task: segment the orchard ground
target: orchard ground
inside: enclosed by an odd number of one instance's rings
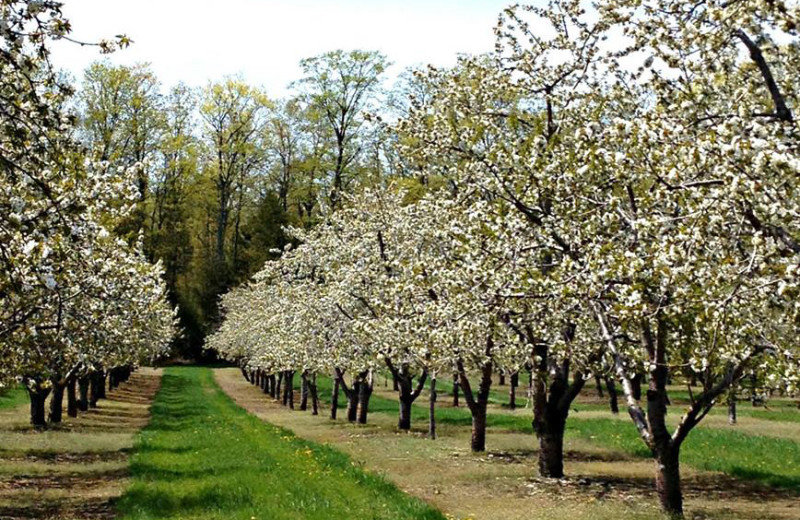
[[[437,401],[437,440],[427,439],[428,402],[424,391],[414,406],[411,434],[397,432],[397,399],[389,384],[379,377],[370,405],[368,425],[349,424],[345,420],[329,421],[327,406],[321,406],[320,416],[283,407],[244,380],[238,369],[217,369],[217,381],[238,404],[270,423],[292,430],[299,436],[343,450],[358,464],[388,479],[410,494],[423,498],[453,518],[522,519],[662,519],[654,487],[654,466],[624,411],[612,417],[605,400],[600,400],[589,385],[571,413],[567,433],[566,479],[550,483],[536,477],[536,442],[531,429],[532,410],[521,407],[513,411],[504,407],[508,386],[494,386],[490,406],[486,454],[473,454],[469,451],[470,417],[462,398],[462,408],[452,408],[450,395],[442,391]],[[720,407],[690,437],[682,452],[687,517],[699,519],[797,519],[800,511],[800,412],[791,400],[773,400],[767,409],[740,404],[739,425],[728,426],[725,407]],[[325,378],[318,380],[320,397],[328,405],[331,385]],[[670,395],[676,405],[681,403],[685,393],[675,389]],[[524,407],[524,389],[520,387],[517,401]],[[449,391],[446,381],[438,380],[437,386]]]
[[[28,400],[23,389],[13,389],[0,399],[0,519],[48,519],[87,518],[96,519],[115,518],[114,502],[130,484],[128,475],[129,457],[137,438],[137,433],[149,422],[149,406],[159,387],[160,371],[144,368],[133,374],[128,382],[107,393],[107,398],[99,402],[98,408],[80,414],[75,420],[65,414],[62,424],[42,432],[31,429],[29,422]]]
[[[581,396],[568,421],[566,479],[549,483],[536,477],[535,441],[530,428],[531,410],[505,408],[507,386],[493,388],[486,454],[469,453],[469,415],[465,408],[452,408],[449,385],[439,380],[438,440],[426,439],[428,398],[424,392],[414,407],[412,433],[396,432],[397,397],[381,377],[376,384],[367,426],[329,420],[324,405],[319,416],[284,408],[244,380],[239,370],[175,367],[163,372],[143,369],[96,408],[45,432],[30,431],[25,393],[17,389],[0,396],[0,518],[271,518],[492,518],[661,519],[653,487],[653,467],[624,412],[614,418],[592,387]],[[683,455],[688,517],[699,519],[797,519],[800,500],[800,412],[792,401],[772,400],[768,408],[739,405],[739,425],[728,426],[724,408],[720,408],[690,438]],[[319,380],[323,404],[330,398],[328,379]],[[676,388],[670,396],[679,405],[685,397]],[[518,403],[525,406],[524,389],[519,388]]]

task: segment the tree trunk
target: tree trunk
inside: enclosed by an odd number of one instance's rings
[[[602,383],[599,376],[595,375],[595,380],[596,388],[599,398],[602,399],[604,398],[604,393],[602,385]]]
[[[454,373],[453,378],[453,407],[459,407],[459,388],[458,373]]]
[[[727,400],[728,410],[728,419],[730,425],[735,425],[737,422],[737,401],[736,390],[735,386],[730,389]]]
[[[373,391],[371,380],[371,377],[366,373],[359,384],[359,390],[358,399],[359,403],[358,420],[358,424],[366,424],[367,422],[369,406],[369,401]]]
[[[97,404],[99,399],[99,372],[94,372],[90,375],[89,380],[90,385],[89,392],[89,408],[97,408]]]
[[[306,411],[308,406],[309,389],[308,374],[307,370],[301,373],[301,400],[299,409],[302,411]]]
[[[542,431],[538,433],[539,443],[538,463],[540,476],[547,478],[561,478],[564,476],[563,453],[563,444],[565,428],[565,420],[560,420],[560,418],[553,418],[545,422],[545,426]]]
[[[535,346],[533,352],[538,360],[532,367],[535,372],[533,391],[533,411],[534,417],[532,425],[539,442],[538,459],[539,475],[546,478],[562,478],[564,474],[564,452],[563,448],[566,423],[571,405],[586,383],[582,373],[576,370],[570,383],[570,362],[566,360],[556,361],[550,359],[549,345],[541,343]],[[567,325],[564,335],[569,342],[573,336],[574,327]]]
[[[78,409],[83,412],[87,411],[89,407],[89,376],[83,376],[78,380],[79,394]]]
[[[429,435],[430,439],[435,440],[436,438],[436,426],[435,405],[437,397],[436,386],[436,376],[437,375],[433,374],[430,384],[430,391],[429,414]]]
[[[52,390],[52,397],[50,403],[49,422],[52,423],[57,424],[62,422],[63,400],[65,385],[58,378],[54,378],[52,382],[53,385]]]
[[[471,450],[474,452],[481,452],[485,451],[486,447],[487,405],[487,401],[476,401],[474,409],[472,411],[472,423]]]
[[[36,429],[45,429],[47,426],[45,414],[45,408],[46,399],[49,393],[49,389],[43,389],[39,383],[36,383],[36,389],[31,389],[29,385],[26,385],[30,401],[30,417],[31,425]]]
[[[291,370],[292,371],[287,371],[284,380],[284,405],[289,407],[290,409],[294,410],[294,392],[293,383],[295,371]]]
[[[681,488],[680,470],[679,463],[679,447],[671,447],[658,450],[657,457],[657,469],[656,486],[662,508],[670,517],[677,518],[682,518],[683,514],[683,500]]]
[[[76,379],[73,375],[69,380],[67,384],[67,412],[68,416],[73,418],[77,417],[78,413],[78,404],[76,396]]]
[[[387,364],[392,372],[398,389],[399,406],[398,425],[398,429],[406,431],[411,430],[411,410],[413,404],[424,388],[424,385],[427,379],[427,369],[423,370],[416,383],[416,388],[414,388],[414,376],[410,370],[408,364],[403,364],[399,370],[387,359]]]
[[[282,393],[281,393],[283,381],[283,373],[282,371],[277,374],[277,379],[275,397],[276,400],[282,400]]]
[[[609,376],[605,378],[607,388],[609,395],[609,400],[611,412],[615,415],[619,413],[618,400],[617,392],[615,382],[613,377]]]
[[[312,415],[319,415],[319,402],[317,390],[316,373],[314,373],[309,384],[309,388],[311,396],[312,406]]]
[[[334,421],[337,417],[338,404],[339,390],[339,381],[335,374],[333,380],[333,385],[331,401],[330,414],[330,419]]]
[[[98,382],[98,399],[106,399],[107,397],[106,392],[107,374],[105,370],[99,371],[97,376]]]
[[[411,412],[413,401],[408,398],[401,397],[399,401],[398,429],[402,430],[407,431],[411,429]]]
[[[514,372],[510,377],[509,398],[509,408],[512,410],[516,409],[516,391],[518,384],[518,372]]]
[[[250,376],[249,375],[246,369],[242,367],[240,367],[241,372],[243,376],[247,382],[251,382]]]
[[[506,384],[506,377],[505,372],[501,371],[498,375],[499,375],[499,379],[498,386],[505,386]]]
[[[470,410],[472,417],[472,425],[471,448],[473,452],[481,452],[485,451],[486,443],[486,427],[488,399],[492,382],[492,367],[491,363],[485,364],[481,370],[481,378],[478,393],[474,395],[466,372],[462,362],[458,360],[458,367],[462,390],[464,391],[464,396]],[[493,343],[490,338],[487,341],[487,356],[491,353]]]
[[[631,379],[632,389],[632,397],[638,401],[641,400],[642,394],[642,378],[643,378],[642,374],[637,374]]]
[[[347,409],[346,407],[347,419],[350,422],[357,422],[357,409],[360,390],[361,386],[361,382],[354,378],[348,391],[342,383],[342,387],[345,391],[347,399]]]

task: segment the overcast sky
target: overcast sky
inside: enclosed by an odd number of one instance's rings
[[[408,65],[432,63],[439,66],[453,64],[458,53],[480,53],[493,49],[493,30],[498,14],[511,0],[81,0],[64,0],[64,12],[73,24],[73,38],[89,41],[124,33],[136,43],[108,58],[114,63],[125,64],[148,62],[166,87],[181,81],[198,87],[227,75],[241,74],[249,83],[265,87],[273,97],[284,96],[288,83],[300,77],[298,60],[335,49],[381,50],[395,64],[388,75],[393,76]],[[96,49],[59,42],[54,48],[54,63],[79,78],[87,65],[100,57]]]

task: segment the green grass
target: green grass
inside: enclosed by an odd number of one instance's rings
[[[800,442],[784,439],[753,435],[735,431],[701,427],[693,430],[682,446],[681,461],[701,470],[717,471],[749,481],[753,481],[772,486],[800,490]],[[650,458],[650,453],[641,440],[632,422],[598,418],[583,419],[573,415],[567,422],[567,439],[571,438],[588,440],[597,445],[643,458]],[[487,418],[487,424],[490,429],[499,429],[533,434],[530,415],[514,415],[506,413],[490,413]],[[439,408],[436,415],[438,423],[469,427],[472,417],[465,405],[460,408]],[[398,405],[396,401],[373,395],[370,404],[370,413],[397,413]],[[427,397],[423,394],[412,409],[412,422],[426,424],[428,419]],[[331,387],[330,378],[318,377],[321,400],[329,403]],[[786,414],[796,413],[796,410],[786,410]],[[345,399],[340,394],[340,407]],[[487,441],[491,450],[491,435]]]
[[[18,386],[6,389],[0,390],[0,410],[5,409],[13,408],[27,402],[28,398],[24,388],[18,385]]]
[[[800,490],[800,443],[791,440],[745,434],[740,432],[709,428],[696,428],[690,433],[681,450],[681,462],[702,470],[717,471],[746,480],[759,482],[770,486]],[[649,452],[632,426],[613,419],[574,419],[567,422],[567,436],[588,439],[598,444],[641,457],[649,457]]]
[[[247,413],[236,405],[217,387],[210,369],[195,367],[173,367],[166,369],[160,390],[153,405],[151,423],[141,434],[131,460],[132,485],[117,505],[122,518],[137,519],[173,518],[190,519],[317,519],[340,518],[367,519],[444,519],[441,514],[423,502],[406,495],[382,478],[362,471],[342,452],[297,438],[291,432],[273,426]]]

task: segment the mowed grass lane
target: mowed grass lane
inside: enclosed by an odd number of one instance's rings
[[[217,387],[210,369],[195,367],[174,367],[166,370],[162,380],[162,387],[153,405],[151,423],[141,434],[131,461],[132,485],[117,505],[121,517],[131,519],[171,518],[234,519],[327,519],[332,518],[377,519],[444,519],[441,514],[422,501],[408,496],[382,478],[362,471],[345,455],[338,451],[297,438],[291,432],[269,425],[238,407]]]
[[[756,482],[774,487],[800,491],[800,436],[794,440],[742,433],[734,428],[724,429],[704,427],[697,427],[691,433],[681,448],[681,462],[700,470],[721,472],[748,481]],[[623,408],[616,419],[610,413],[608,418],[582,418],[579,412],[571,414],[567,424],[566,439],[583,439],[597,445],[646,459],[650,456]],[[491,429],[516,431],[533,434],[531,411],[514,413],[496,408],[488,414],[487,423],[490,430],[487,439],[487,448],[492,449]],[[460,408],[444,407],[437,409],[436,418],[439,424],[457,425],[469,428],[471,424],[471,416],[464,403]],[[412,408],[412,425],[416,428],[426,428],[428,419],[427,396],[424,392]],[[397,414],[398,406],[396,399],[388,399],[379,395],[373,395],[370,402],[370,413],[382,413]],[[330,378],[318,377],[320,401],[330,404],[331,383]],[[677,408],[670,418],[670,422],[677,422],[681,416]],[[340,394],[339,407],[345,406],[346,401]],[[797,413],[796,409],[785,413]],[[327,415],[327,409],[322,414]]]

